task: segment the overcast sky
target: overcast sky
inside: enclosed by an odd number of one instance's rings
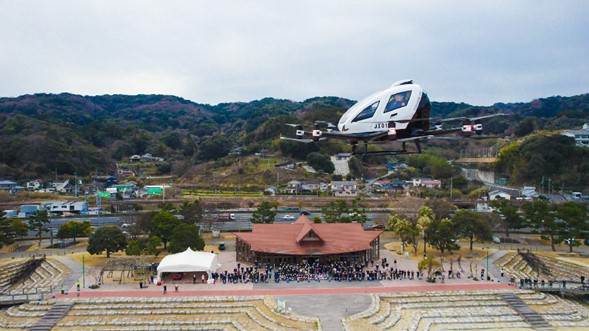
[[[497,102],[528,102],[534,99],[556,95],[571,96],[589,92],[589,1],[579,0],[442,1],[438,0],[383,1],[277,1],[22,1],[0,0],[0,97],[12,97],[24,94],[68,92],[85,95],[118,94],[172,94],[200,103],[217,104],[221,102],[248,101],[269,97],[300,101],[317,96],[337,96],[358,100],[399,80],[412,79],[426,89],[433,101],[465,102],[475,105],[490,105]]]

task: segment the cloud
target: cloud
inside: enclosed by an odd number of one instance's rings
[[[260,1],[173,1],[53,1],[47,4],[31,1],[5,2],[0,17],[0,40],[4,51],[0,53],[0,96],[15,96],[27,93],[64,91],[81,94],[160,93],[173,94],[201,103],[244,101],[270,97],[300,100],[316,96],[331,95],[359,99],[400,79],[412,78],[428,90],[432,100],[464,102],[481,105],[497,102],[527,101],[539,97],[587,93],[589,52],[588,17],[589,3],[578,1],[538,1],[518,0],[506,2],[474,1],[405,1],[304,1],[290,2]]]

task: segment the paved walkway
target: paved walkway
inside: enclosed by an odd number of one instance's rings
[[[181,287],[177,293],[172,285],[168,285],[166,294],[163,293],[163,288],[158,286],[156,291],[150,288],[146,289],[110,291],[106,291],[86,289],[80,292],[79,297],[150,297],[167,295],[168,296],[257,296],[312,295],[349,294],[363,294],[386,293],[411,292],[440,291],[479,290],[516,288],[503,283],[482,282],[474,284],[446,284],[416,285],[389,287],[351,287],[329,288],[305,288],[263,289],[234,289],[228,284],[226,289],[207,290],[209,289],[195,290],[183,290]],[[68,295],[56,294],[55,298],[70,298],[77,294],[71,292]]]

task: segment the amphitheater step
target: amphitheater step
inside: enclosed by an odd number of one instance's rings
[[[52,307],[37,323],[30,328],[31,331],[50,331],[57,323],[61,319],[68,313],[73,306],[73,303],[55,303]]]
[[[555,330],[540,314],[530,308],[521,298],[516,295],[512,293],[501,293],[500,295],[503,300],[510,306],[528,323],[536,330]]]

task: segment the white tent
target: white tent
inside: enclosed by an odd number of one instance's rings
[[[171,273],[180,272],[207,272],[209,280],[211,277],[211,273],[217,271],[220,266],[218,263],[217,255],[213,253],[192,251],[191,248],[187,248],[187,250],[183,252],[166,256],[161,262],[157,268],[157,279],[161,280],[162,273],[167,272]]]

